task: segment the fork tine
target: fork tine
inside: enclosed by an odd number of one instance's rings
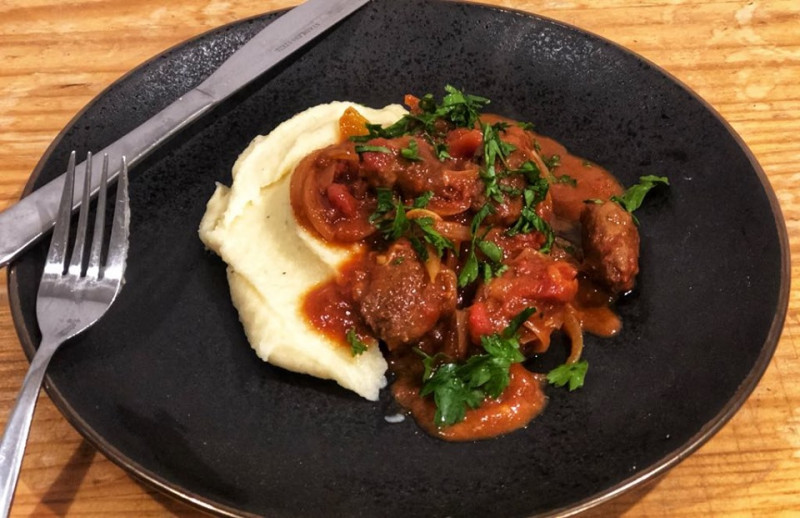
[[[88,151],[85,163],[84,183],[75,241],[72,252],[71,260],[68,269],[69,275],[81,276],[87,230],[88,210],[89,212],[92,168],[92,154]]]
[[[74,187],[76,152],[72,151],[69,158],[67,170],[64,179],[64,186],[58,213],[45,265],[45,274],[63,275],[64,271],[67,252]]]
[[[104,278],[122,279],[125,267],[128,249],[130,213],[128,193],[128,174],[126,157],[122,156],[122,169],[119,173],[114,215],[106,263],[102,274]]]
[[[89,260],[86,273],[87,277],[95,279],[99,278],[100,268],[100,264],[104,234],[103,230],[105,221],[105,213],[107,193],[108,159],[108,155],[104,154],[100,182],[98,193],[97,204],[92,242]]]

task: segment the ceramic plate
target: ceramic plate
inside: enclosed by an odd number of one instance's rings
[[[57,354],[49,373],[49,394],[73,425],[111,459],[158,488],[208,510],[231,515],[308,516],[516,516],[574,511],[596,504],[673,466],[719,429],[745,400],[766,368],[778,339],[788,300],[788,249],[784,224],[763,172],[743,143],[708,105],[652,64],[607,41],[552,20],[476,5],[420,0],[376,0],[327,34],[323,39],[243,91],[131,170],[131,245],[126,287],[106,318]],[[309,106],[334,100],[353,100],[373,107],[401,101],[404,94],[442,93],[446,83],[492,99],[491,111],[536,124],[537,130],[564,143],[573,152],[608,167],[627,186],[646,174],[669,176],[672,186],[654,193],[637,215],[641,223],[641,272],[636,290],[617,305],[625,328],[613,339],[588,338],[584,356],[591,365],[583,390],[548,389],[549,407],[527,428],[491,441],[448,444],[423,434],[411,419],[393,425],[383,418],[396,410],[386,389],[378,402],[369,402],[328,382],[283,371],[262,362],[250,349],[228,295],[224,264],[201,245],[196,230],[215,182],[230,183],[230,167],[251,139]],[[216,29],[154,58],[111,86],[69,124],[40,162],[28,186],[27,193],[63,171],[69,151],[97,151],[135,127],[203,79],[233,51],[276,16],[269,14]],[[41,243],[11,267],[9,292],[20,337],[29,356],[40,341],[33,308],[46,247]],[[565,347],[556,347],[528,367],[542,371],[564,360]]]

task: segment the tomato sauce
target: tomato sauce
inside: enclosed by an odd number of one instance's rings
[[[515,334],[521,352],[529,357],[548,350],[551,333],[564,329],[573,339],[577,328],[580,343],[569,357],[578,357],[583,343],[581,330],[605,337],[619,333],[621,322],[611,307],[618,294],[613,291],[616,284],[595,277],[602,268],[587,269],[583,261],[587,251],[602,261],[610,252],[601,246],[631,247],[628,257],[638,258],[638,235],[627,241],[627,234],[608,232],[616,241],[605,239],[606,222],[595,214],[592,230],[601,234],[585,241],[581,235],[582,219],[594,209],[586,200],[606,202],[624,189],[606,169],[571,154],[557,142],[500,117],[484,114],[474,128],[437,126],[438,144],[428,135],[405,135],[395,138],[374,138],[357,145],[346,138],[366,134],[361,115],[349,111],[340,119],[343,141],[306,157],[294,172],[291,189],[292,204],[299,222],[331,243],[363,243],[365,251],[341,267],[336,277],[308,292],[303,304],[304,315],[315,328],[343,347],[351,347],[345,336],[353,330],[363,342],[386,344],[390,368],[397,378],[391,389],[396,401],[413,415],[418,424],[431,435],[450,441],[480,440],[525,427],[546,406],[545,377],[513,362],[509,371],[510,382],[498,398],[486,397],[478,409],[467,408],[465,419],[450,426],[437,426],[434,419],[437,411],[433,396],[421,397],[423,368],[419,352],[457,362],[485,352],[481,338],[502,332],[523,309],[536,308]],[[489,124],[502,136],[495,153],[502,153],[493,178],[481,164],[490,149],[485,146]],[[480,266],[477,274],[463,282],[471,255]],[[535,206],[531,205],[532,188],[546,180]],[[409,98],[409,106],[418,111],[420,99]],[[528,218],[528,228],[518,230],[524,216]],[[487,204],[492,209],[476,220]]]
[[[504,392],[496,399],[487,398],[478,409],[467,409],[465,420],[445,428],[436,426],[434,419],[436,408],[434,402],[429,398],[419,398],[420,385],[417,381],[409,377],[400,378],[392,386],[392,391],[396,401],[411,412],[418,424],[431,435],[450,441],[466,441],[486,439],[505,434],[524,427],[543,410],[546,404],[546,398],[543,391],[544,375],[532,373],[519,364],[513,364],[510,369],[510,383]]]
[[[362,341],[373,335],[361,317],[350,293],[359,282],[364,271],[365,255],[360,253],[343,265],[335,278],[321,284],[309,291],[304,298],[302,308],[304,316],[312,326],[332,341],[348,349],[351,347],[346,338],[348,331],[353,329]]]

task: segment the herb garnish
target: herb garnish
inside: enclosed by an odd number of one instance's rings
[[[368,349],[368,345],[361,340],[356,334],[355,327],[351,327],[346,334],[346,339],[348,343],[351,347],[351,353],[353,357],[358,356],[364,353]]]
[[[470,227],[472,238],[467,258],[459,274],[458,281],[459,287],[464,287],[475,281],[482,269],[485,282],[488,282],[493,276],[497,276],[503,273],[508,267],[501,264],[503,253],[501,248],[494,243],[489,241],[484,241],[482,237],[478,237],[478,233],[481,224],[486,217],[494,211],[491,205],[485,204],[475,215],[472,220]],[[478,260],[475,250],[476,246],[490,260],[487,262],[482,262]]]
[[[367,152],[376,152],[388,154],[392,154],[392,150],[390,148],[383,146],[359,145],[355,146],[355,151],[359,154]]]
[[[543,158],[543,160],[548,169],[552,171],[553,170],[561,165],[561,158],[559,154],[554,154],[548,158]]]
[[[366,142],[375,138],[385,138],[390,139],[411,134],[426,134],[430,136],[436,136],[440,134],[443,128],[436,127],[439,120],[457,127],[473,128],[479,119],[480,112],[490,101],[483,97],[466,94],[450,85],[446,85],[444,90],[448,93],[443,97],[441,104],[436,103],[432,94],[427,94],[420,99],[418,104],[420,112],[416,114],[407,114],[393,124],[385,128],[377,124],[366,124],[368,135],[353,136],[349,139],[356,142]],[[446,152],[440,149],[436,150],[440,161]]]
[[[481,179],[485,182],[485,196],[492,199],[498,203],[503,203],[503,195],[498,183],[498,175],[496,169],[497,161],[500,160],[503,165],[507,165],[506,160],[509,154],[516,149],[513,145],[501,140],[499,134],[505,131],[509,124],[500,122],[492,125],[486,124],[482,124],[484,154],[483,152],[484,166],[480,172]]]
[[[539,167],[533,161],[526,161],[519,169],[509,172],[513,174],[523,174],[529,184],[523,191],[523,206],[519,218],[512,227],[505,232],[509,237],[521,233],[529,233],[535,230],[542,233],[545,237],[545,242],[539,250],[543,253],[549,253],[554,239],[554,232],[548,223],[536,213],[536,206],[545,199],[549,188],[547,180],[542,177]]]
[[[402,157],[410,161],[421,161],[422,159],[419,155],[418,145],[415,139],[410,139],[409,143],[407,148],[403,148],[400,152]]]
[[[425,208],[433,195],[432,191],[427,191],[413,201],[411,207],[405,207],[402,203],[395,201],[391,190],[387,188],[377,188],[377,207],[375,212],[370,216],[369,221],[378,228],[387,241],[394,241],[404,237],[408,239],[420,259],[424,261],[428,259],[428,251],[425,243],[430,244],[436,251],[437,255],[441,257],[446,249],[456,250],[453,242],[439,233],[434,227],[434,219],[430,217],[422,217],[409,219],[406,214],[406,208],[417,209]],[[393,211],[395,216],[389,216]]]
[[[414,200],[412,206],[413,208],[422,209],[426,207],[430,201],[434,194],[433,191],[426,191],[421,195]]]
[[[611,200],[620,204],[626,210],[631,213],[640,207],[645,196],[652,188],[659,184],[669,185],[668,177],[660,177],[652,175],[641,176],[639,183],[630,187],[622,196],[612,196]]]
[[[417,349],[417,353],[421,355],[424,367],[423,384],[420,395],[424,397],[433,393],[436,410],[434,421],[437,427],[446,427],[462,421],[465,417],[467,408],[478,408],[486,398],[498,398],[503,392],[510,382],[509,368],[512,364],[521,362],[526,359],[519,349],[518,331],[520,326],[535,312],[535,308],[526,308],[512,320],[503,332],[481,337],[481,344],[486,353],[472,356],[463,363],[439,363],[444,355],[431,356]]]
[[[562,387],[568,384],[569,391],[573,391],[583,386],[586,373],[588,369],[588,363],[585,359],[575,363],[563,364],[550,371],[547,375],[548,382],[558,387]]]
[[[569,175],[568,174],[564,174],[557,176],[550,174],[550,179],[552,183],[561,184],[567,184],[573,187],[577,187],[577,180]]]

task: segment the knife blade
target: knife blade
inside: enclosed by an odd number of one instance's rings
[[[318,37],[328,29],[368,3],[371,0],[308,0],[272,22],[239,48],[208,77],[197,86],[132,131],[93,155],[92,167],[96,172],[102,168],[103,154],[108,154],[112,163],[118,163],[121,156],[125,155],[130,169],[171,137],[198,119],[232,94]],[[0,213],[0,268],[6,265],[40,238],[53,226],[64,181],[63,174]],[[75,185],[82,186],[86,167],[85,161],[76,167]],[[99,175],[94,175],[92,182],[92,194],[99,188]],[[119,168],[109,167],[109,179],[114,179],[119,172]],[[77,208],[81,201],[77,199],[73,208]]]

